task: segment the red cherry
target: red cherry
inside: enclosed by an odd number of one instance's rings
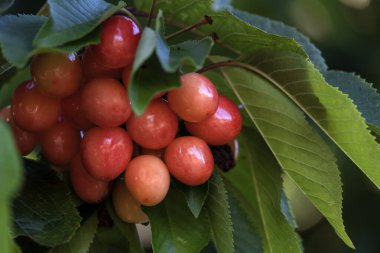
[[[133,63],[139,40],[141,36],[141,30],[133,20],[125,16],[112,16],[102,24],[101,41],[99,45],[89,47],[91,51],[92,49],[97,58],[97,62],[108,68],[119,68],[124,67]]]
[[[54,98],[48,97],[42,94],[37,88],[33,81],[25,81],[16,89],[13,95],[12,104],[12,112],[13,118],[16,124],[21,128],[28,131],[34,132],[38,132],[45,131],[51,127],[57,122],[60,112],[60,101]]]
[[[146,110],[141,116],[132,115],[127,122],[127,128],[128,132],[133,140],[138,144],[143,147],[150,149],[160,149],[166,147],[174,139],[178,129],[178,120],[176,115],[169,107],[165,101],[159,99],[153,101]]]
[[[133,149],[132,141],[125,130],[117,127],[113,127],[109,128],[91,128],[85,135],[80,146],[82,160],[85,167],[90,175],[98,180],[111,181],[120,175],[126,168],[131,158]]]
[[[104,127],[109,127],[118,126],[124,123],[129,117],[131,113],[131,109],[128,95],[124,87],[116,80],[108,78],[100,78],[92,80],[83,87],[81,98],[81,105],[83,112],[87,119],[99,126]]]
[[[70,173],[71,183],[75,191],[79,198],[88,203],[98,203],[102,201],[108,195],[110,188],[109,182],[106,182],[95,179],[88,174],[83,165],[79,154],[75,156],[75,157],[71,164],[70,169]]]
[[[25,131],[17,126],[14,122],[12,116],[11,110],[11,106],[7,106],[0,110],[0,120],[7,122],[10,126],[12,130],[13,136],[15,140],[17,146],[21,155],[25,156],[32,152],[37,144],[38,140],[36,133],[32,133]]]
[[[37,85],[45,94],[59,98],[70,96],[78,89],[81,83],[83,75],[81,63],[80,59],[73,53],[68,55],[60,53],[44,53],[34,57],[31,66],[31,71],[33,79]]]
[[[123,83],[126,88],[128,88],[130,80],[130,78],[132,70],[132,66],[128,66],[124,68],[122,75]]]
[[[194,186],[205,183],[211,176],[214,168],[214,160],[210,149],[206,143],[202,139],[192,136],[178,137],[165,149],[165,161],[171,174],[172,175],[181,182],[187,185]]]
[[[218,94],[216,89],[212,82],[204,76],[200,74],[196,73],[189,73],[181,76],[181,87],[177,89],[172,90],[168,92],[168,100],[169,104],[173,111],[177,113],[179,117],[186,121],[193,122],[199,122],[214,114],[217,108],[218,104]]]
[[[191,134],[201,138],[211,145],[222,145],[227,144],[235,139],[239,134],[242,128],[242,117],[240,112],[234,102],[223,96],[219,96],[219,103],[217,111],[210,117],[203,121],[198,123],[194,123],[186,122],[186,127]]]
[[[135,158],[130,162],[126,170],[125,175],[125,182],[128,189],[133,197],[143,205],[148,206],[153,206],[159,204],[165,197],[168,191],[170,183],[170,177],[169,172],[166,166],[163,161],[158,158],[154,156],[148,155],[143,155]]]
[[[79,131],[77,129],[72,123],[66,120],[62,120],[47,131],[40,135],[40,144],[42,152],[49,162],[55,165],[60,166],[68,165],[72,160],[79,150],[80,140],[81,140]]]
[[[165,149],[160,149],[156,150],[144,148],[141,149],[141,154],[144,155],[151,155],[155,156],[160,159],[163,160],[164,160],[164,157]]]

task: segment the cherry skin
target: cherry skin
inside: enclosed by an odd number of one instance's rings
[[[164,157],[165,149],[160,149],[156,150],[144,148],[141,149],[141,154],[146,155],[151,155],[155,156],[160,159],[163,160],[164,160]]]
[[[122,78],[123,68],[107,68],[103,66],[103,64],[96,61],[96,57],[94,54],[93,50],[91,50],[87,49],[84,53],[82,58],[83,66],[84,77],[85,81],[89,81],[92,79],[102,77],[106,77],[110,78],[117,79],[117,80]]]
[[[62,166],[70,164],[75,155],[79,152],[80,140],[81,140],[79,131],[74,124],[67,120],[63,119],[47,131],[40,134],[40,142],[41,150],[43,154],[50,163],[57,166]]]
[[[133,149],[132,142],[126,131],[121,128],[115,127],[109,128],[93,128],[86,132],[80,147],[81,155],[83,163],[89,174],[96,179],[106,181],[111,181],[120,175],[126,168],[131,158]]]
[[[7,122],[10,126],[12,130],[13,136],[15,140],[16,144],[21,155],[25,156],[32,152],[36,146],[38,141],[38,137],[35,133],[27,132],[20,128],[14,123],[11,110],[11,106],[7,106],[0,110],[0,120]]]
[[[113,190],[112,197],[113,206],[115,211],[119,218],[125,222],[130,223],[144,223],[148,222],[148,218],[146,214],[142,211],[141,205],[138,201],[134,199],[128,190],[123,180],[118,180],[115,185]]]
[[[110,186],[109,182],[106,182],[95,179],[89,175],[83,165],[79,153],[74,158],[71,164],[70,169],[70,177],[72,186],[79,198],[88,203],[93,203],[93,204],[101,202],[108,195],[110,190]]]
[[[160,149],[166,147],[174,139],[178,129],[178,119],[174,112],[170,108],[165,101],[159,99],[152,101],[146,110],[141,116],[137,116],[133,114],[131,116],[127,122],[127,130],[131,137],[136,143],[145,148],[152,149]]]
[[[214,160],[211,151],[206,142],[199,138],[191,136],[186,136],[177,138],[165,149],[165,162],[169,169],[171,175],[181,182],[187,185],[194,186],[205,183],[212,175],[214,166]]]
[[[133,197],[144,206],[153,206],[159,204],[165,197],[169,189],[170,183],[170,175],[167,167],[162,160],[154,156],[150,155],[143,155],[135,158],[130,162],[126,170],[125,175],[125,182],[128,189]]]
[[[39,132],[48,130],[51,127],[57,122],[60,112],[60,102],[57,98],[48,97],[44,95],[37,89],[36,84],[32,81],[25,81],[16,89],[13,95],[12,102],[12,115],[15,122],[19,127],[27,131],[34,132]]]
[[[212,116],[201,122],[197,123],[186,122],[185,125],[189,132],[193,135],[201,138],[211,145],[222,145],[227,144],[235,139],[239,134],[242,128],[242,117],[240,112],[234,102],[223,96],[219,96],[219,104],[216,112]]]
[[[81,96],[81,106],[85,117],[95,124],[102,127],[112,127],[121,125],[128,119],[131,113],[131,109],[128,95],[125,89],[117,80],[108,78],[98,78],[92,80],[84,86]]]
[[[126,88],[128,88],[130,80],[130,78],[132,70],[132,66],[128,66],[124,68],[122,75],[123,83]]]
[[[132,64],[134,59],[137,48],[141,35],[141,30],[133,20],[125,16],[112,16],[102,24],[101,40],[100,44],[89,47],[93,51],[97,58],[96,61],[108,68],[120,68]]]
[[[186,121],[193,122],[199,122],[214,114],[217,108],[218,104],[218,94],[216,89],[212,82],[204,76],[200,74],[196,73],[189,73],[181,76],[181,87],[177,89],[172,90],[168,92],[168,100],[169,104],[173,111],[177,113],[179,117]]]
[[[84,115],[81,105],[81,99],[82,89],[79,89],[76,93],[68,97],[63,99],[61,102],[62,110],[63,110],[64,116],[71,120],[76,126],[79,130],[87,130],[95,126],[94,123],[90,122]]]
[[[79,87],[82,81],[83,73],[80,59],[73,53],[68,55],[60,53],[44,53],[34,57],[31,66],[31,72],[34,82],[37,84],[38,88],[46,94],[54,97],[61,98],[72,95]]]

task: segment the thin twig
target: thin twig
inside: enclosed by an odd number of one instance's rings
[[[209,16],[204,16],[201,20],[194,24],[190,26],[184,28],[165,37],[166,40],[169,40],[179,35],[192,30],[193,29],[206,24],[212,24],[212,18]]]

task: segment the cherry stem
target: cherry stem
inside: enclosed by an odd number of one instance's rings
[[[190,26],[184,28],[165,37],[166,40],[169,40],[175,37],[191,30],[200,26],[207,24],[212,24],[213,21],[211,17],[209,16],[204,16],[201,20],[194,24]]]
[[[151,26],[152,18],[153,18],[153,14],[157,0],[152,0],[152,3],[150,11],[148,18],[147,25],[149,27]]]

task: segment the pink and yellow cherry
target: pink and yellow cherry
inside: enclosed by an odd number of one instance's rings
[[[197,123],[186,122],[185,124],[188,131],[193,135],[201,138],[211,145],[222,145],[227,144],[235,139],[239,134],[242,128],[242,117],[240,112],[234,102],[227,98],[223,96],[219,96],[219,104],[216,112],[211,116],[205,120],[201,122]]]
[[[214,167],[214,161],[212,153],[205,141],[197,137],[189,136],[176,138],[166,149],[165,152],[165,162],[167,165],[171,175],[181,182],[187,185],[194,186],[205,183],[212,175]]]
[[[68,54],[58,53],[44,53],[34,57],[31,66],[31,73],[34,81],[42,92],[50,96],[61,98],[74,94],[81,84],[83,76],[82,66],[79,57],[77,57],[75,53]]]
[[[38,141],[38,136],[34,133],[29,132],[25,131],[19,127],[14,123],[11,110],[11,106],[7,106],[0,110],[0,120],[7,122],[10,126],[12,130],[13,136],[15,140],[17,146],[21,155],[25,156],[32,152],[36,146]]]
[[[76,93],[68,97],[63,99],[61,102],[61,104],[64,116],[72,121],[76,126],[79,130],[87,130],[95,126],[92,122],[87,119],[84,115],[81,104],[81,97],[82,89],[79,89]]]
[[[130,162],[126,170],[125,175],[125,182],[128,189],[132,196],[140,203],[145,206],[153,206],[159,204],[165,197],[169,189],[170,183],[170,175],[167,167],[163,161],[156,157],[151,155],[143,155],[135,158]]]
[[[59,114],[61,109],[60,102],[58,99],[50,97],[44,95],[37,89],[36,84],[32,81],[25,81],[16,89],[13,95],[12,102],[12,115],[15,122],[19,127],[27,131],[34,132],[39,132],[48,130],[51,127],[58,121]]]
[[[63,119],[47,131],[40,134],[40,142],[41,150],[43,154],[50,163],[57,166],[62,166],[70,164],[75,155],[78,153],[81,139],[79,131],[70,121]]]
[[[216,89],[212,82],[204,76],[200,74],[196,73],[189,73],[181,76],[181,84],[180,88],[168,91],[168,100],[169,104],[173,111],[177,113],[180,118],[186,121],[193,122],[199,122],[204,120],[215,113],[218,105],[218,94]]]
[[[133,149],[132,141],[127,133],[124,129],[117,127],[112,127],[108,128],[93,128],[88,131],[83,138],[81,144],[80,149],[82,161],[86,169],[91,176],[99,180],[106,181],[111,181],[120,175],[126,168],[131,158]]]
[[[144,223],[148,222],[148,217],[143,211],[139,202],[133,198],[126,186],[124,180],[117,180],[114,187],[112,194],[112,200],[114,209],[119,218],[125,222],[130,223]]]
[[[110,183],[98,180],[89,175],[83,165],[79,153],[74,158],[71,164],[70,169],[70,173],[71,183],[73,187],[74,191],[75,191],[79,198],[88,203],[92,203],[93,204],[98,203],[105,199],[109,193],[110,189]]]
[[[131,109],[128,95],[125,89],[117,80],[109,78],[96,78],[98,79],[93,79],[83,87],[81,98],[81,104],[82,110],[86,118],[95,124],[102,127],[113,127],[118,126],[126,122],[131,113]]]
[[[141,30],[137,24],[131,19],[125,16],[112,16],[102,24],[101,39],[100,45],[91,46],[89,50],[93,50],[97,62],[102,64],[107,68],[120,68],[132,64],[135,56],[136,51],[141,35]]]
[[[141,116],[137,116],[133,114],[131,116],[127,122],[127,130],[131,137],[136,143],[145,148],[152,149],[161,149],[167,146],[175,138],[178,128],[178,119],[174,112],[170,108],[164,100],[159,99],[152,101],[146,110]]]

